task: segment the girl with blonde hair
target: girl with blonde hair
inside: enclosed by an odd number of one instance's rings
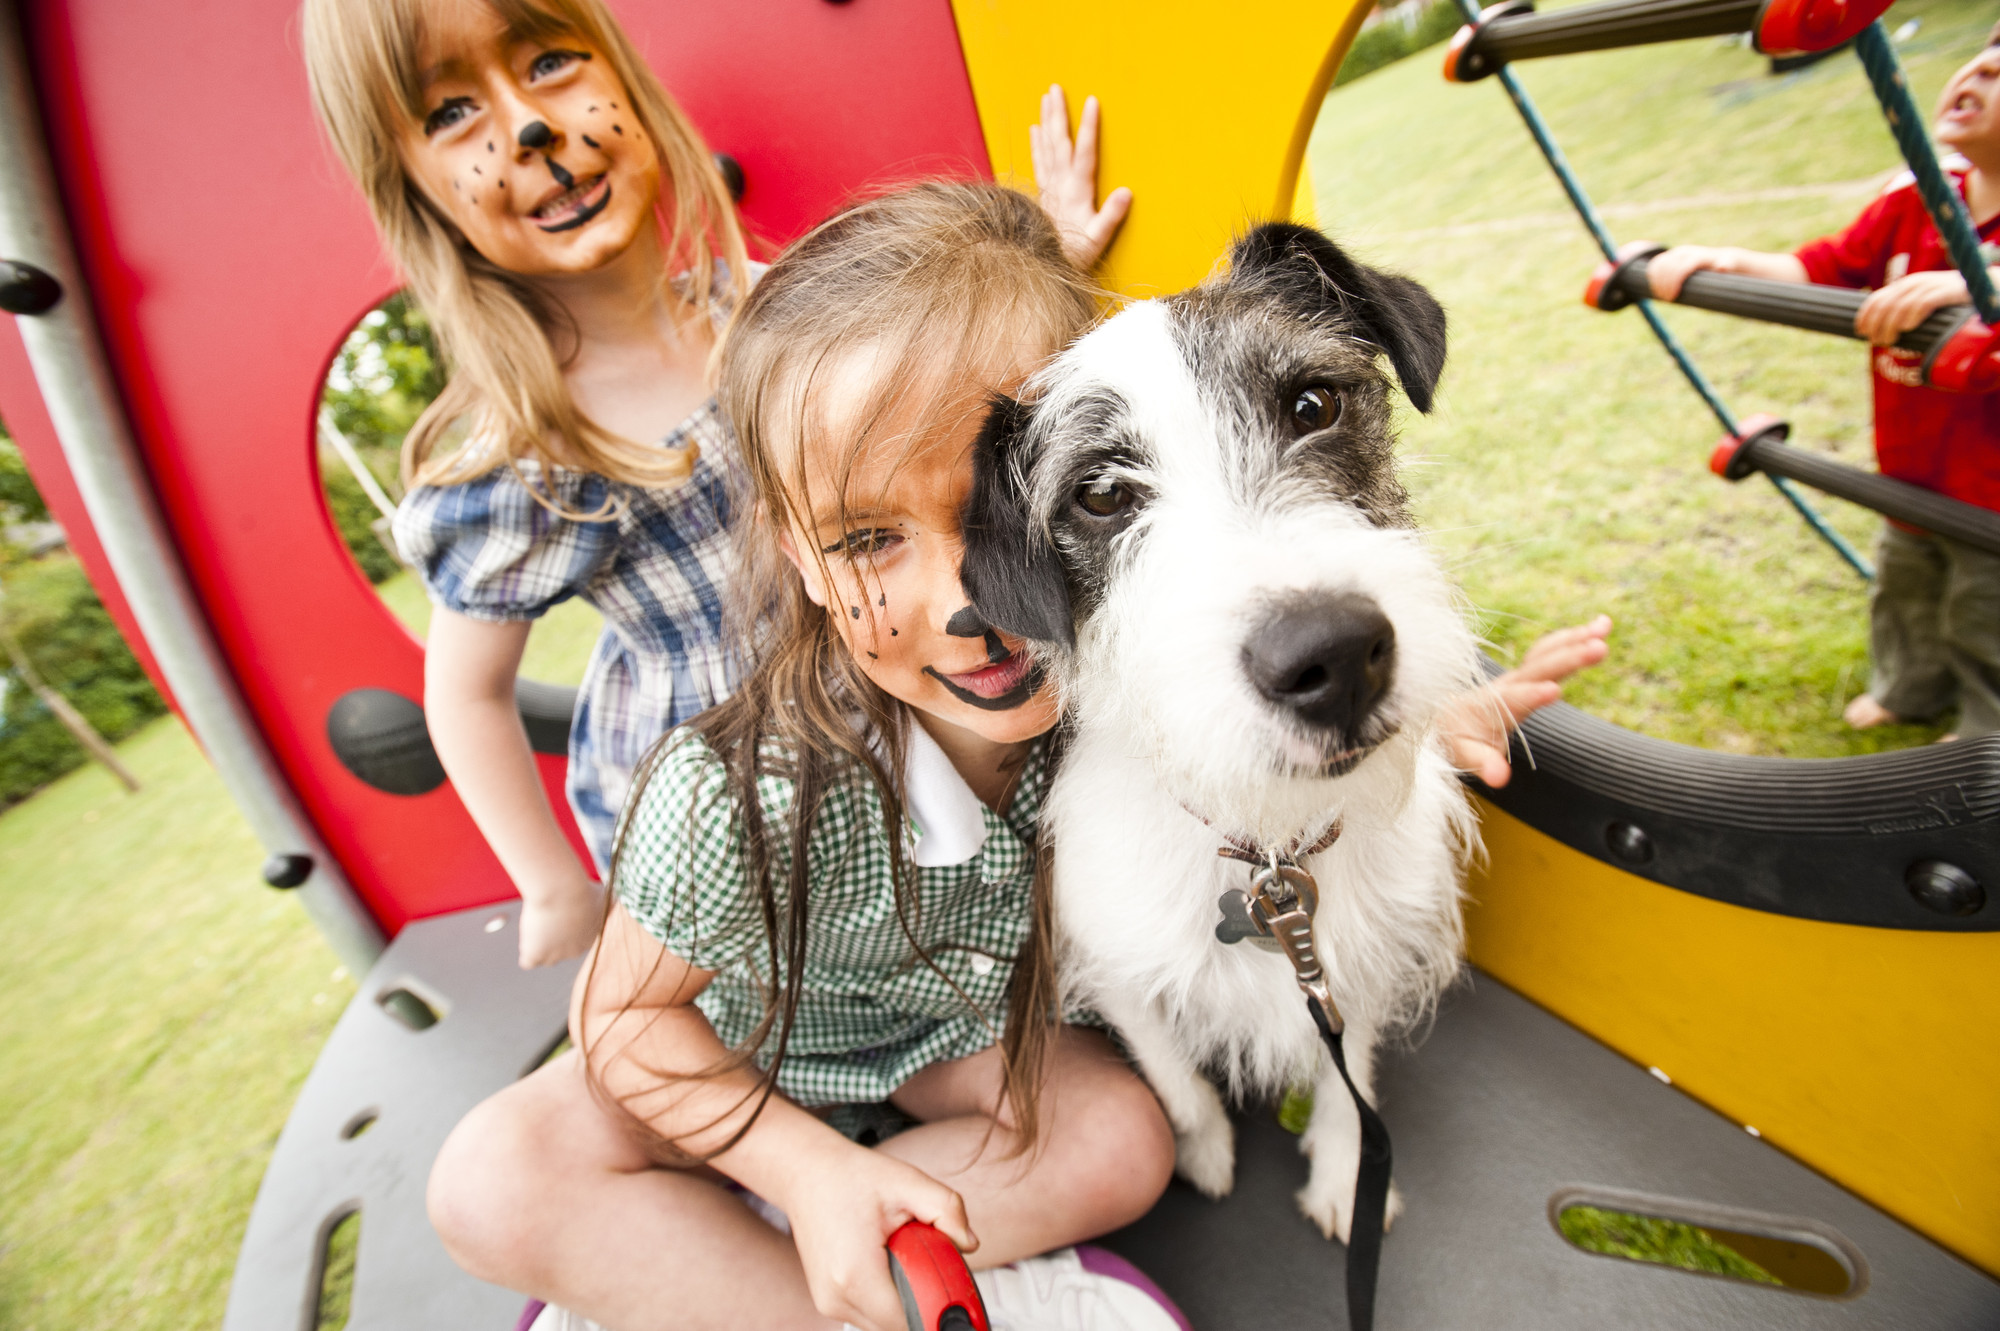
[[[738,429],[755,507],[742,527],[732,624],[759,626],[754,662],[735,695],[670,735],[641,768],[613,856],[613,907],[573,1002],[573,1050],[486,1102],[455,1130],[431,1175],[431,1215],[448,1248],[472,1273],[558,1304],[536,1325],[644,1328],[903,1326],[882,1244],[906,1220],[934,1223],[969,1253],[995,1324],[1010,1331],[1172,1331],[1185,1323],[1150,1283],[1108,1253],[1067,1247],[1147,1212],[1173,1171],[1173,1138],[1155,1098],[1100,1031],[1064,1021],[1055,979],[1045,861],[1036,837],[1058,707],[1020,642],[980,622],[959,585],[959,510],[970,488],[973,444],[996,393],[1009,393],[1093,320],[1097,304],[1045,213],[998,185],[930,184],[862,203],[827,222],[780,257],[737,311],[720,358],[722,403]]]
[[[431,737],[452,783],[522,896],[520,964],[543,965],[584,951],[601,921],[603,895],[550,811],[514,701],[514,679],[532,622],[558,602],[579,595],[603,613],[606,626],[587,667],[571,728],[567,795],[595,862],[604,868],[632,770],[658,736],[727,695],[734,672],[722,629],[722,589],[731,574],[725,531],[743,476],[734,441],[708,390],[707,363],[719,325],[756,276],[728,193],[710,153],[599,0],[305,0],[302,33],[315,108],[342,161],[361,187],[388,248],[440,339],[450,383],[406,437],[396,539],[435,603],[426,649],[425,708]],[[1079,259],[1092,262],[1124,211],[1121,194],[1092,208],[1094,108],[1088,106],[1075,153],[1038,131],[1037,162],[1050,161],[1052,197],[1072,209]]]

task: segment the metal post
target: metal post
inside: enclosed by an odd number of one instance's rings
[[[364,974],[384,945],[383,935],[299,806],[248,710],[200,608],[155,497],[104,355],[83,273],[75,255],[49,163],[16,7],[6,0],[0,12],[0,213],[0,257],[35,266],[59,282],[62,296],[45,312],[16,318],[40,391],[98,539],[179,709],[260,842],[271,855],[309,856],[313,871],[297,891],[309,915],[353,973]]]
[[[1956,266],[1967,283],[1969,295],[1982,320],[1990,326],[2000,326],[2000,295],[1996,293],[1975,227],[1965,203],[1944,174],[1929,137],[1926,121],[1910,94],[1905,75],[1883,23],[1878,19],[1856,38],[1855,47],[1898,146],[1914,177],[1921,197]]]
[[[1617,247],[1529,95],[1515,77],[1512,68],[1503,64],[1496,74],[1577,212],[1607,260],[1617,260]],[[1739,433],[1736,419],[1659,316],[1650,299],[1635,302],[1646,323],[1700,397],[1730,436]],[[1806,523],[1865,580],[1873,580],[1874,568],[1839,532],[1832,528],[1797,487],[1782,477],[1768,477]],[[1479,0],[1456,0],[1470,23],[1477,23],[1482,12]]]

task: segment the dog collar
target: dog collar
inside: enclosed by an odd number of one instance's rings
[[[1305,835],[1295,838],[1283,847],[1265,848],[1250,840],[1216,828],[1213,822],[1183,802],[1184,811],[1217,833],[1225,843],[1217,852],[1220,857],[1235,859],[1258,867],[1272,864],[1274,855],[1277,861],[1295,865],[1305,858],[1330,848],[1342,834],[1342,821],[1337,815],[1320,835],[1307,845]]]

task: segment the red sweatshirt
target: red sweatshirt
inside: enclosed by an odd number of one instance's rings
[[[1871,347],[1878,465],[1882,473],[1988,509],[2000,510],[2000,393],[1958,395],[1920,386],[1920,356],[1899,350]],[[1878,288],[1909,272],[1951,269],[1954,265],[1913,183],[1904,183],[1877,198],[1843,232],[1807,243],[1795,252],[1813,283],[1854,288]],[[1982,242],[2000,234],[2000,216],[1980,227]],[[1963,195],[1963,172],[1950,173]]]

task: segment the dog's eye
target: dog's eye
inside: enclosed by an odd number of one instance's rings
[[[1075,502],[1091,515],[1102,518],[1112,517],[1132,506],[1136,497],[1128,487],[1109,477],[1099,476],[1083,483],[1076,492]]]
[[[1336,391],[1323,385],[1312,385],[1300,391],[1291,406],[1291,427],[1296,436],[1304,436],[1330,427],[1338,421],[1342,413],[1342,399]]]

